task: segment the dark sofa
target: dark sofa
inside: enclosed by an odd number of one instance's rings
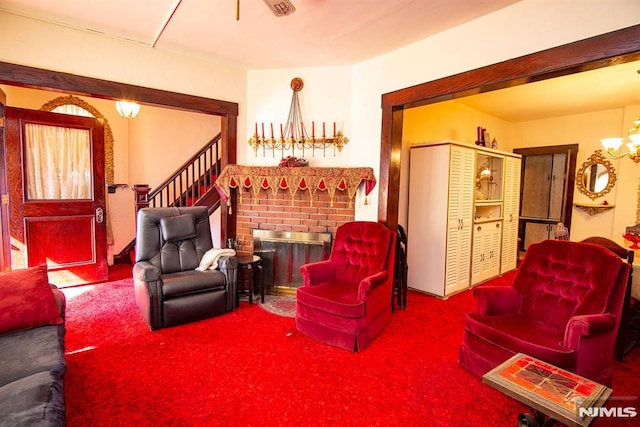
[[[66,425],[63,380],[66,369],[64,345],[65,329],[64,321],[65,309],[65,298],[62,292],[47,282],[46,265],[12,272],[0,273],[0,426],[62,426]]]

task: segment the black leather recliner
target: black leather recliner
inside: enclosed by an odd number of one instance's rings
[[[224,256],[219,259],[217,269],[204,271],[196,270],[204,254],[212,248],[212,241],[209,218],[206,207],[184,207],[182,208],[146,208],[139,210],[137,217],[136,262],[133,268],[135,299],[140,311],[152,330],[168,327],[200,320],[232,311],[235,307],[235,297],[237,281],[237,258],[233,256]]]

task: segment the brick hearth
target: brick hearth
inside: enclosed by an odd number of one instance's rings
[[[242,192],[242,197],[237,199],[237,236],[242,244],[238,251],[253,253],[253,244],[252,229],[321,233],[331,233],[334,237],[336,228],[342,223],[355,220],[355,206],[349,206],[349,198],[346,191],[335,191],[332,204],[330,197],[326,191],[316,191],[312,198],[308,191],[298,190],[293,199],[288,189],[279,189],[274,197],[272,190],[260,190],[254,200],[253,189],[236,190]]]

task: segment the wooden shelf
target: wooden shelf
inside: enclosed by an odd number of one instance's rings
[[[587,213],[591,216],[604,212],[615,207],[615,205],[609,204],[605,205],[601,204],[577,203],[574,203],[574,207],[575,206],[580,209]]]

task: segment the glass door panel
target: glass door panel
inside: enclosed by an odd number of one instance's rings
[[[92,200],[92,189],[93,185],[91,147],[90,133],[88,129],[73,128],[27,123],[25,127],[25,148],[26,158],[25,173],[27,200]]]

